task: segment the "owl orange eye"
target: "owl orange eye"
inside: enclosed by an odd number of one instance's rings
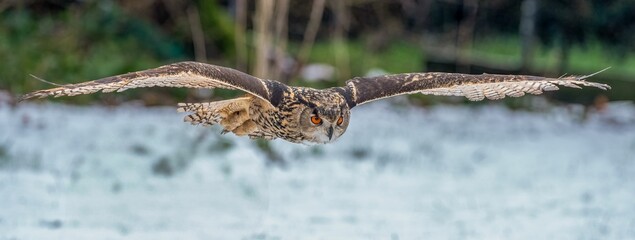
[[[315,115],[310,118],[312,119],[310,119],[313,124],[318,125],[322,123],[322,119],[319,117]]]
[[[336,121],[337,125],[341,125],[343,122],[343,117],[340,116],[337,121],[337,123]]]

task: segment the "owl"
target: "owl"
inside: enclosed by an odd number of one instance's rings
[[[295,143],[327,143],[332,142],[344,134],[349,124],[352,108],[372,101],[394,96],[408,94],[423,94],[449,96],[463,96],[472,101],[479,101],[485,99],[501,99],[507,96],[520,97],[527,93],[540,94],[546,91],[558,90],[558,85],[576,88],[588,86],[606,90],[611,88],[606,84],[584,81],[591,76],[552,78],[521,75],[496,75],[488,74],[476,75],[438,72],[397,74],[374,77],[357,77],[346,81],[345,86],[323,89],[289,86],[277,81],[257,78],[234,69],[196,62],[180,62],[152,69],[124,74],[81,83],[64,85],[50,89],[36,91],[23,95],[20,100],[52,96],[56,97],[103,92],[124,91],[128,89],[146,87],[215,88],[233,89],[245,92],[245,96],[233,99],[212,102],[196,103],[178,103],[178,111],[190,113],[183,120],[195,125],[221,125],[223,133],[231,132],[238,136],[247,136],[251,138],[280,139]]]

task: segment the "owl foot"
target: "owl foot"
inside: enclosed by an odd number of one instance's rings
[[[251,134],[258,130],[257,125],[250,119],[249,108],[252,102],[252,97],[244,97],[240,98],[215,102],[203,103],[179,103],[178,106],[177,111],[182,112],[194,112],[191,114],[186,116],[183,120],[194,125],[199,125],[210,126],[216,124],[220,124],[223,128],[221,134],[225,134],[231,132],[239,136]]]

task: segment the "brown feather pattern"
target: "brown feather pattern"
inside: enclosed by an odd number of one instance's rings
[[[429,73],[416,73],[398,74],[367,78],[354,78],[346,83],[350,96],[357,105],[371,101],[402,94],[412,94],[416,93],[447,96],[464,96],[472,101],[479,101],[486,98],[494,100],[503,98],[507,96],[514,97],[520,97],[527,93],[534,94],[540,94],[546,91],[559,90],[558,85],[567,87],[578,88],[585,86],[595,87],[606,90],[611,88],[606,84],[585,81],[585,79],[595,74],[580,77],[572,76],[557,78],[550,78],[522,75],[505,75],[485,74],[479,75],[431,72]]]
[[[23,95],[20,100],[34,98],[69,96],[94,93],[100,91],[106,92],[121,91],[133,88],[150,87],[156,86],[161,87],[207,88],[220,88],[237,90],[241,90],[261,98],[268,101],[271,97],[267,85],[268,80],[260,79],[233,69],[203,63],[193,62],[180,62],[152,69],[124,74],[76,84],[70,84],[55,88],[37,91]]]

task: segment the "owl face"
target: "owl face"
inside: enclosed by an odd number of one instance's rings
[[[338,138],[345,132],[349,123],[350,112],[349,109],[342,106],[314,107],[309,107],[307,106],[301,113],[299,117],[299,124],[301,131],[309,142],[323,143],[327,143],[335,141]]]

